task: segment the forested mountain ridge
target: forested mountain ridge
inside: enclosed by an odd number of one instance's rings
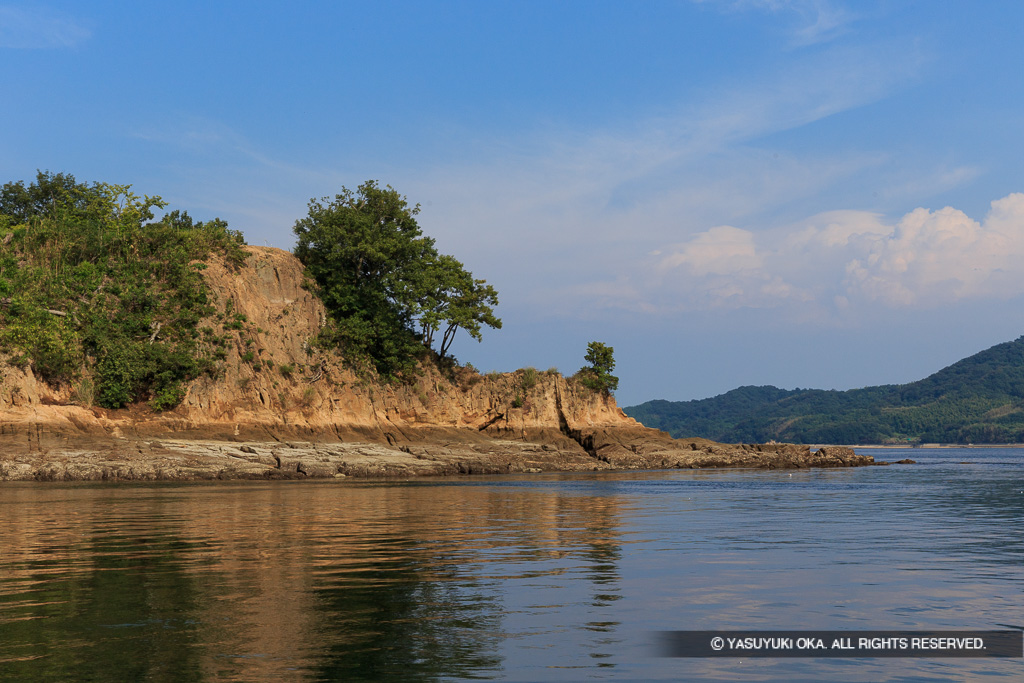
[[[623,409],[626,413],[648,426],[663,429],[678,438],[696,436],[726,442],[761,442],[771,440],[802,443],[887,444],[912,443],[1024,443],[1024,336],[963,359],[919,381],[901,385],[885,385],[844,391],[808,390],[785,390],[770,386],[744,386],[712,398],[682,402],[656,400]]]

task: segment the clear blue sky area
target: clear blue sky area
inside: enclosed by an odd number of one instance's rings
[[[505,2],[0,2],[0,182],[33,179],[37,169],[71,173],[79,180],[131,184],[138,194],[156,194],[198,219],[222,217],[252,244],[292,248],[294,225],[309,201],[376,178],[422,205],[421,227],[500,293],[504,329],[457,341],[453,352],[485,371],[554,366],[569,374],[582,366],[587,342],[597,339],[615,347],[620,403],[703,398],[746,384],[839,389],[916,380],[955,360],[1024,333],[1024,45],[1024,2],[909,2],[804,0]]]

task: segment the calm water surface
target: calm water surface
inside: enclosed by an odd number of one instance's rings
[[[981,659],[666,659],[655,656],[651,631],[685,629],[1024,629],[1024,450],[1009,449],[875,451],[879,459],[915,458],[919,465],[793,472],[720,470],[475,478],[390,483],[310,482],[132,485],[0,484],[0,680],[190,681],[331,680],[832,680],[837,681],[1024,680],[1024,660]]]

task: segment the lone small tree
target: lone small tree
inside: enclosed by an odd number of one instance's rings
[[[618,377],[611,374],[615,364],[613,356],[613,347],[594,341],[588,344],[585,360],[591,365],[582,367],[577,375],[583,385],[595,391],[608,395],[618,387]]]

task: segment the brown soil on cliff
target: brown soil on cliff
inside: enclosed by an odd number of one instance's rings
[[[805,446],[736,447],[696,439],[675,440],[626,416],[610,397],[599,395],[557,374],[539,373],[535,385],[525,388],[522,371],[485,377],[464,369],[453,382],[431,367],[410,384],[382,384],[362,379],[336,354],[314,350],[309,343],[327,319],[322,303],[303,286],[302,266],[291,254],[275,248],[247,247],[249,259],[237,272],[214,260],[205,272],[217,310],[244,315],[240,330],[225,326],[225,315],[203,323],[229,336],[221,377],[195,379],[178,409],[158,413],[141,403],[119,411],[81,404],[71,386],[54,387],[37,380],[30,368],[16,368],[0,363],[0,479],[192,479],[197,478],[371,476],[674,467],[796,467],[870,465],[872,458],[838,450],[813,455]]]

